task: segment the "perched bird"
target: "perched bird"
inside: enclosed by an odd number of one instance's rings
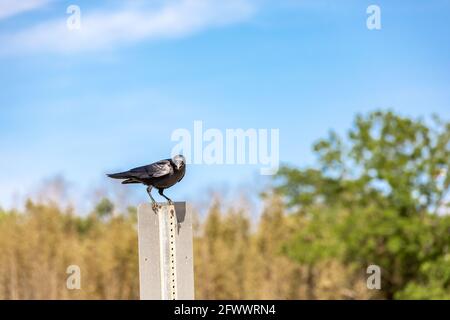
[[[186,166],[186,159],[181,155],[177,155],[170,159],[166,159],[144,166],[135,168],[125,172],[111,174],[107,174],[108,177],[116,179],[123,179],[122,184],[142,183],[147,186],[147,192],[152,201],[152,209],[156,211],[157,205],[151,194],[152,187],[158,189],[160,195],[168,200],[169,204],[173,204],[172,200],[163,194],[164,190],[174,185],[178,182],[181,181],[185,174]]]

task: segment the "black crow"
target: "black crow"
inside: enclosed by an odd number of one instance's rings
[[[181,155],[177,155],[170,159],[166,159],[144,166],[135,168],[125,172],[111,174],[107,174],[108,177],[116,179],[123,179],[122,184],[141,183],[147,186],[147,192],[152,201],[152,208],[156,211],[157,205],[151,194],[152,187],[158,189],[160,195],[168,200],[169,204],[173,204],[172,200],[163,194],[163,191],[168,188],[181,181],[185,174],[186,166],[185,158]]]

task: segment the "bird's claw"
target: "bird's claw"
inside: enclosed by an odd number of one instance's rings
[[[174,205],[174,202],[172,200],[168,200],[169,205]]]
[[[156,202],[153,202],[152,205],[152,209],[156,214],[158,211],[158,206]]]

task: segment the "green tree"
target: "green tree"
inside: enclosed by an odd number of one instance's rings
[[[434,117],[431,123],[402,117],[391,112],[379,112],[357,117],[345,140],[333,132],[313,146],[318,158],[318,167],[301,169],[284,166],[277,177],[277,190],[286,200],[287,204],[303,217],[304,224],[286,247],[287,254],[295,260],[305,263],[314,264],[332,257],[338,257],[347,264],[357,264],[361,270],[369,264],[379,264],[383,269],[383,293],[385,298],[392,298],[407,287],[403,294],[395,297],[415,296],[410,292],[419,286],[412,283],[423,276],[423,271],[448,254],[450,241],[448,224],[442,215],[435,215],[439,211],[448,211],[448,206],[445,202],[449,194],[450,125]],[[449,290],[447,281],[434,278],[427,282],[444,290]]]
[[[114,205],[109,199],[105,198],[103,198],[96,206],[94,210],[96,216],[98,216],[100,218],[107,218],[112,216],[114,211]]]

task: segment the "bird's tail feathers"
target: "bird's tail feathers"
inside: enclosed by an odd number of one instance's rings
[[[131,178],[127,179],[121,182],[123,184],[129,184],[140,183],[140,182]]]
[[[122,173],[107,174],[108,177],[115,179],[125,179],[129,178],[129,172],[120,172]]]

